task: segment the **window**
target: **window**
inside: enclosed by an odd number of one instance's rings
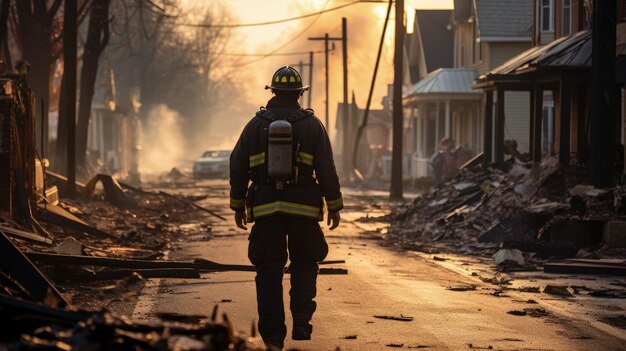
[[[554,0],[540,0],[541,30],[545,32],[549,32],[554,31],[553,14],[553,10]]]
[[[562,22],[561,35],[564,36],[570,35],[572,31],[571,25],[572,5],[572,1],[570,0],[562,0],[563,5],[562,12]]]

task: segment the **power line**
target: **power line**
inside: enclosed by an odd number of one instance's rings
[[[318,12],[316,17],[302,30],[298,33],[292,38],[277,48],[266,55],[256,58],[238,65],[236,65],[240,68],[259,61],[267,58],[268,57],[276,55],[276,53],[292,43],[298,39],[310,29],[319,19],[325,10]],[[324,9],[325,9],[328,4],[329,0],[325,0]],[[353,4],[355,3],[350,3]]]
[[[176,23],[177,25],[182,26],[202,28],[232,28],[249,27],[270,25],[288,22],[291,21],[298,20],[310,17],[318,16],[325,13],[337,10],[351,6],[359,3],[372,2],[370,1],[358,0],[349,3],[311,13],[289,18],[278,20],[262,22],[253,23],[233,24],[204,24],[180,23]]]
[[[317,54],[324,53],[324,50],[320,50],[316,51],[303,51],[299,52],[279,53],[224,53],[220,54],[221,56],[242,57],[254,57],[265,56],[263,57],[270,56],[290,56],[307,55],[312,52],[313,54]]]

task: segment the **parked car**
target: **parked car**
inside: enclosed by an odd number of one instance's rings
[[[223,178],[228,178],[229,174],[229,159],[231,151],[229,150],[209,150],[211,151],[206,151],[194,162],[193,169],[193,178],[208,178],[212,177]]]

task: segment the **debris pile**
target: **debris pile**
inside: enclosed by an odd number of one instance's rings
[[[167,260],[167,253],[175,240],[210,240],[212,228],[206,216],[222,217],[196,203],[201,197],[174,195],[161,191],[146,191],[121,184],[112,176],[98,175],[86,185],[78,184],[79,199],[41,199],[33,204],[33,215],[20,219],[0,216],[0,294],[0,312],[7,327],[0,337],[0,349],[64,349],[147,350],[265,350],[258,338],[236,334],[225,315],[222,322],[216,322],[217,309],[211,317],[158,314],[154,322],[136,322],[110,312],[111,303],[132,298],[142,290],[147,278],[201,278],[201,273],[232,270],[253,271],[255,267],[242,265],[225,265],[202,259],[188,262]],[[64,177],[52,174],[48,179],[53,184],[64,187]],[[337,269],[325,269],[336,275]],[[100,182],[103,190],[96,190]]]
[[[462,253],[475,253],[492,254],[504,243],[509,248],[529,252],[536,252],[540,256],[574,256],[581,248],[599,246],[604,223],[610,220],[626,218],[626,189],[619,187],[611,189],[597,189],[590,185],[590,176],[584,168],[573,166],[560,166],[556,158],[547,158],[540,164],[527,163],[511,158],[501,169],[475,170],[462,169],[458,177],[423,194],[410,203],[399,206],[391,215],[391,225],[388,238],[393,241],[408,248],[443,247]],[[518,254],[514,259],[501,257],[501,261],[524,263]],[[626,254],[622,249],[618,254]]]
[[[0,294],[0,311],[5,322],[0,340],[0,349],[25,350],[39,349],[54,350],[223,350],[234,350],[253,351],[265,349],[259,338],[252,336],[248,337],[235,333],[228,317],[224,314],[221,322],[216,321],[217,307],[214,311],[211,319],[201,316],[190,316],[163,314],[158,321],[147,323],[134,322],[124,317],[117,316],[107,311],[90,311],[61,309]]]

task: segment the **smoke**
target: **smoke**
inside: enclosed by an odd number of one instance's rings
[[[348,37],[348,98],[350,103],[353,95],[360,108],[364,107],[368,94],[387,4],[383,3],[362,3],[339,10],[301,20],[275,25],[251,28],[241,28],[234,33],[235,41],[241,45],[232,45],[229,51],[253,53],[269,53],[283,46],[277,53],[306,52],[298,56],[272,56],[262,59],[252,57],[243,59],[239,62],[238,73],[251,83],[246,87],[246,94],[257,106],[264,105],[269,97],[263,86],[268,83],[274,71],[280,66],[291,65],[297,68],[301,60],[306,64],[309,60],[308,51],[318,52],[324,48],[324,41],[309,41],[308,37],[323,37],[326,32],[331,37],[342,37],[341,25],[342,17],[347,17]],[[337,6],[337,2],[321,0],[315,1],[298,0],[277,4],[266,2],[266,9],[248,2],[248,7],[241,11],[239,3],[235,2],[230,5],[233,13],[237,13],[239,17],[232,20],[243,23],[291,17]],[[343,101],[342,48],[341,41],[334,41],[334,47],[329,56],[329,130],[331,139],[335,139],[335,123],[338,103]],[[320,119],[325,120],[325,84],[324,55],[317,52],[314,56],[313,80],[309,82],[309,68],[305,67],[301,73],[305,82],[312,85],[312,107],[307,104],[309,92],[305,93],[303,106],[313,108]],[[380,108],[382,99],[387,93],[387,84],[391,83],[393,78],[393,17],[388,28],[372,104],[372,108]],[[249,12],[258,12],[257,17],[245,17]]]
[[[181,112],[183,118],[163,105],[151,110],[144,129],[141,169],[145,172],[163,172],[175,166],[189,168],[193,159],[203,151],[211,149],[229,149],[233,147],[243,128],[260,106],[264,106],[272,95],[264,88],[277,68],[284,65],[298,66],[301,61],[306,64],[309,60],[308,51],[318,52],[324,48],[324,41],[309,41],[308,37],[319,37],[327,33],[332,37],[341,37],[341,19],[346,16],[348,27],[348,66],[349,78],[348,97],[350,101],[354,97],[359,107],[363,108],[367,99],[387,4],[383,3],[361,3],[349,7],[300,20],[267,26],[236,28],[229,32],[227,42],[217,50],[221,54],[209,73],[215,86],[210,99],[201,104],[184,102],[189,105],[197,105],[195,111]],[[234,2],[222,2],[212,10],[220,19],[232,23],[252,23],[292,17],[334,7],[339,3],[330,0],[264,1],[241,0]],[[329,56],[329,132],[332,140],[336,139],[335,123],[338,103],[343,101],[342,51],[341,42],[337,40]],[[321,120],[325,120],[325,84],[324,55],[317,52],[314,56],[313,78],[309,83],[309,68],[305,66],[301,73],[305,83],[312,85],[312,105],[308,106],[308,92],[304,94],[303,107],[312,107]],[[380,108],[382,99],[388,92],[387,84],[391,83],[393,78],[393,26],[395,19],[392,11],[371,108]],[[183,7],[191,13],[202,13],[198,9],[211,7],[203,0],[181,0]],[[297,56],[276,55],[261,57],[255,55],[271,52],[282,54],[300,52],[305,53]],[[190,18],[188,22],[199,22],[202,18]],[[192,31],[181,26],[180,30]],[[435,3],[450,2],[439,0]]]
[[[139,169],[142,174],[157,174],[165,172],[169,170],[173,167],[184,167],[189,165],[189,156],[186,151],[185,139],[181,127],[181,118],[178,113],[163,105],[158,105],[149,111],[147,119],[143,126],[140,141],[141,149],[140,154]]]

